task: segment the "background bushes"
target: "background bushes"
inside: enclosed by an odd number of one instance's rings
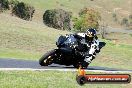
[[[31,6],[23,2],[21,2],[14,0],[10,0],[10,2],[7,0],[0,0],[0,12],[2,12],[4,10],[11,9],[11,11],[12,15],[16,15],[16,16],[25,20],[32,20],[33,15],[35,11],[34,7]]]
[[[85,9],[82,9],[79,13],[79,18],[76,18],[76,20],[74,20],[74,29],[76,29],[76,31],[84,31],[88,29],[89,28],[93,28],[98,29],[99,25],[98,21],[101,20],[101,17],[99,13],[93,9],[83,8]]]
[[[43,20],[44,24],[45,24],[50,27],[57,28],[55,29],[67,30],[71,30],[70,20],[71,18],[71,13],[63,10],[61,9],[54,9],[50,10],[46,10],[43,16]]]
[[[67,30],[71,30],[73,28],[78,31],[84,31],[89,28],[94,28],[98,29],[99,25],[98,21],[101,19],[100,14],[96,11],[93,9],[91,9],[85,8],[81,10],[78,15],[79,15],[79,17],[75,19],[74,20],[71,24],[71,14],[72,16],[71,12],[68,12],[62,9],[56,9],[46,10],[43,15],[43,23],[50,27],[57,28],[55,29]],[[30,4],[23,3],[25,2],[20,2],[16,0],[10,0],[10,2],[7,1],[9,0],[0,0],[0,9],[9,9],[10,7],[11,13],[11,14],[16,16],[22,19],[27,20],[32,20],[33,15],[35,11],[34,7],[29,5]],[[123,24],[125,22],[124,20]]]
[[[9,9],[9,4],[8,0],[0,0],[0,11],[1,13],[4,9],[5,10]]]
[[[122,18],[121,23],[122,26],[126,28],[124,29],[132,29],[132,14],[131,14],[127,17]]]
[[[23,2],[13,1],[12,0],[11,5],[12,10],[10,11],[12,11],[12,15],[16,15],[16,16],[25,20],[32,20],[33,15],[35,11],[34,7],[31,6]]]

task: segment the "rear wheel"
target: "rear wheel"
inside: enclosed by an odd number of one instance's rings
[[[47,66],[53,63],[54,58],[55,60],[55,54],[56,56],[55,51],[56,50],[51,50],[53,51],[50,51],[42,56],[39,60],[39,64],[42,66]]]

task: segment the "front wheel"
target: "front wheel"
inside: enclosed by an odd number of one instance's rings
[[[42,56],[39,60],[39,64],[42,66],[47,66],[53,63],[54,58],[55,60],[55,54],[56,56],[55,50],[52,50]]]

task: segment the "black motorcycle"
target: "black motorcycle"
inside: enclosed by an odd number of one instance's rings
[[[52,50],[45,54],[40,58],[39,63],[42,66],[47,66],[52,64],[53,63],[62,65],[66,65],[67,66],[72,65],[76,68],[80,68],[79,67],[84,60],[83,52],[87,51],[89,49],[85,46],[87,45],[82,44],[84,45],[80,45],[77,39],[72,35],[68,35],[67,37],[65,36],[60,36],[57,42],[56,43],[56,44],[58,48],[59,49],[56,49]],[[100,42],[99,44],[100,48],[101,49],[105,44],[104,42]]]

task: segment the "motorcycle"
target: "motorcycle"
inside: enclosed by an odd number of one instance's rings
[[[78,53],[78,49],[80,48],[77,48],[79,44],[78,45],[78,41],[72,34],[70,35],[66,36],[68,37],[64,36],[61,36],[59,37],[57,42],[56,43],[56,44],[58,48],[56,49],[54,49],[43,55],[39,60],[39,64],[42,66],[47,66],[52,64],[53,63],[61,65],[65,65],[67,66],[72,65],[76,68],[80,68],[79,67],[84,60],[84,57],[80,51],[83,52],[87,51],[88,49],[87,50],[86,45],[81,45],[80,49]],[[99,44],[100,48],[101,49],[105,44],[104,42],[100,42]]]

